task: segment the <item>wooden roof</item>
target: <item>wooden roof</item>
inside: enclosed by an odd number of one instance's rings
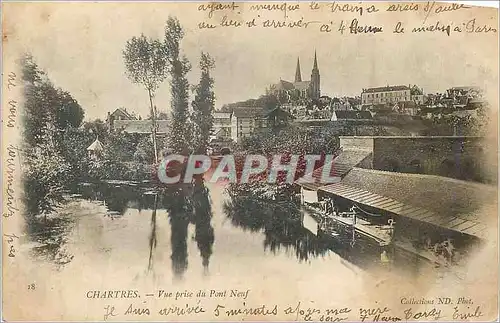
[[[497,205],[497,188],[493,186],[457,180],[433,175],[407,174],[357,168],[353,168],[343,179],[342,182],[321,187],[319,189],[351,200],[358,203],[377,208],[399,215],[407,217],[471,235],[482,237],[486,229],[485,221],[479,211],[486,205]]]

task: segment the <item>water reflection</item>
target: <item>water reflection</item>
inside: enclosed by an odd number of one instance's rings
[[[195,239],[202,258],[202,263],[206,273],[208,272],[209,262],[212,253],[212,249],[215,238],[214,230],[211,224],[211,218],[213,217],[212,208],[212,201],[210,200],[209,189],[204,185],[196,182],[194,189],[194,213],[195,235]]]
[[[188,264],[187,239],[188,231],[188,227],[193,210],[191,200],[190,187],[183,187],[172,191],[171,189],[167,194],[171,201],[169,210],[169,214],[171,227],[171,245],[172,249],[171,256],[173,272],[176,278],[182,278],[183,273],[186,271]]]
[[[154,195],[154,202],[152,215],[151,220],[151,232],[149,240],[149,246],[150,250],[149,254],[148,271],[151,271],[153,268],[153,252],[156,247],[157,243],[157,222],[156,224],[157,209],[158,195],[156,192]]]
[[[291,202],[287,201],[273,200],[262,201],[262,198],[253,194],[241,194],[239,195],[233,195],[232,198],[224,203],[224,210],[232,224],[245,230],[249,230],[253,232],[263,232],[265,236],[264,243],[264,248],[275,253],[283,248],[287,251],[293,251],[299,261],[307,261],[314,257],[323,256],[329,251],[329,247],[326,241],[316,237],[302,226],[300,210]]]
[[[209,191],[203,182],[197,182],[193,184],[185,184],[153,189],[149,187],[123,182],[125,183],[103,183],[99,185],[82,185],[79,191],[84,198],[104,201],[111,217],[123,216],[130,207],[140,210],[151,209],[151,231],[149,237],[149,250],[148,271],[152,271],[154,267],[154,251],[158,243],[157,222],[157,210],[162,209],[168,212],[170,226],[171,252],[171,257],[172,268],[175,278],[181,279],[188,266],[188,228],[191,223],[195,226],[195,240],[199,250],[205,272],[208,273],[209,262],[215,237],[211,221],[213,214]]]
[[[31,240],[35,244],[31,250],[31,255],[36,259],[49,261],[57,265],[63,265],[70,262],[74,257],[65,247],[68,240],[68,235],[74,226],[74,221],[70,214],[65,213],[55,217],[51,215],[46,216],[27,218],[27,233]]]

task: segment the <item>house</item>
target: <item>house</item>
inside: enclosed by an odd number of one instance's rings
[[[268,112],[264,115],[264,117],[267,121],[268,125],[272,127],[288,125],[291,120],[296,119],[292,114],[284,110],[279,107],[276,108]]]
[[[394,104],[403,101],[413,101],[418,105],[422,105],[425,100],[423,89],[419,88],[416,85],[412,86],[401,85],[397,86],[390,86],[373,88],[363,89],[361,95],[361,104],[364,105],[390,104]]]
[[[400,101],[411,101],[411,88],[405,85],[401,85],[399,86],[390,86],[373,88],[363,89],[361,95],[362,104],[370,104],[374,105],[377,104],[396,103]]]
[[[153,125],[151,120],[115,120],[114,123],[114,130],[132,134],[151,134],[153,129]],[[156,120],[156,134],[162,136],[166,135],[169,131],[169,120]]]
[[[231,113],[229,112],[215,112],[213,115],[214,119],[213,130],[213,136],[216,138],[220,139],[224,139],[226,140],[231,138]]]
[[[106,120],[106,124],[107,123],[110,130],[113,131],[115,130],[115,121],[120,120],[137,120],[137,118],[132,114],[127,111],[126,108],[119,108],[112,112],[113,113],[109,112],[108,113]]]
[[[267,120],[265,117],[264,111],[262,107],[235,107],[231,115],[231,140],[238,142],[243,138],[248,137],[253,134],[255,130],[259,130],[267,127]]]
[[[414,102],[418,107],[418,105],[422,105],[424,104],[426,100],[423,90],[415,85],[410,89],[410,94],[411,96],[410,101]]]
[[[482,92],[481,88],[473,86],[464,86],[460,87],[454,87],[447,90],[446,93],[447,97],[451,98],[457,101],[460,101],[466,99],[481,99],[483,95]]]

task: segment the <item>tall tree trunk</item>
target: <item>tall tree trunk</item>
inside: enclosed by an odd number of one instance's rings
[[[155,109],[153,105],[152,95],[151,90],[148,89],[148,93],[150,101],[150,106],[152,122],[152,138],[154,151],[155,159],[155,163],[158,163],[158,155],[156,137],[156,130],[157,132],[156,125],[156,113]]]

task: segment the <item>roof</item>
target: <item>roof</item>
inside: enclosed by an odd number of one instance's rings
[[[407,174],[357,168],[353,168],[343,179],[341,183],[328,185],[320,188],[322,190],[353,200],[353,201],[417,220],[430,223],[438,226],[472,235],[481,236],[486,228],[484,219],[479,215],[481,208],[487,205],[496,205],[497,197],[497,189],[493,186],[457,180],[433,175]]]
[[[214,112],[213,116],[214,116],[215,119],[221,119],[230,118],[231,116],[231,112]]]
[[[303,177],[298,179],[295,183],[309,190],[317,190],[321,187],[329,183],[322,183],[323,169],[324,171],[325,167],[329,167],[330,171],[329,175],[332,177],[337,176],[335,177],[340,177],[340,175],[336,173],[336,168],[332,167],[332,163],[328,163],[316,169],[311,173],[308,174]],[[302,182],[300,181],[303,181],[305,177],[312,177],[312,181],[310,180]]]
[[[373,88],[363,89],[363,93],[368,93],[383,92],[398,91],[405,90],[409,90],[411,89],[407,86],[405,85],[402,85],[398,86],[393,86],[379,87]]]
[[[263,108],[259,107],[235,107],[233,111],[233,115],[238,118],[251,118],[260,117],[264,115],[264,111]]]
[[[287,117],[287,118],[296,119],[296,117],[290,113],[284,110],[279,107],[272,109],[263,115],[267,118],[272,115],[276,116],[279,115]]]
[[[281,82],[274,84],[272,84],[271,87],[272,89],[281,90],[293,90],[294,88],[294,87],[293,83],[288,81],[282,80],[279,81]]]
[[[303,81],[299,82],[294,82],[293,85],[295,89],[300,90],[308,90],[310,86],[311,81]]]
[[[136,118],[125,110],[124,108],[117,108],[113,113],[112,111],[111,116],[121,115],[126,118],[130,120],[135,120]]]
[[[96,140],[86,149],[89,151],[100,151],[104,150],[102,143],[100,142],[98,138],[96,138]]]
[[[371,151],[367,150],[351,150],[344,150],[330,163],[328,163],[321,167],[308,174],[310,176],[312,175],[313,180],[312,183],[308,182],[304,183],[299,183],[300,179],[295,182],[299,185],[311,190],[316,190],[329,183],[321,183],[322,174],[324,167],[329,167],[330,169],[329,175],[333,177],[338,177],[340,178],[346,175],[353,167],[357,165],[371,154]]]
[[[311,82],[309,81],[290,82],[284,80],[280,80],[279,83],[278,83],[271,85],[271,89],[280,90],[295,90],[293,89],[300,90],[308,90],[310,86]]]
[[[468,90],[477,91],[481,91],[481,88],[477,86],[462,86],[458,87],[453,87],[449,90],[461,90],[470,91]]]
[[[114,130],[121,130],[128,133],[141,133],[143,134],[152,132],[152,120],[115,120],[114,123]],[[169,133],[169,120],[156,120],[157,127],[157,133]]]
[[[338,110],[333,112],[337,119],[342,119],[344,120],[349,119],[354,119],[358,120],[363,119],[372,119],[372,114],[368,111],[345,110]],[[331,120],[334,120],[333,116]]]

